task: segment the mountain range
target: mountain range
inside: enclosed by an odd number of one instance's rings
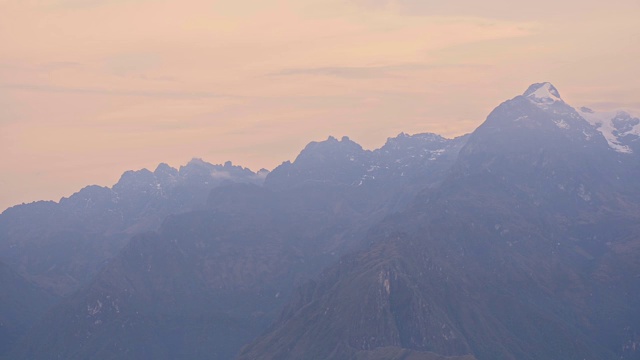
[[[434,134],[399,135],[372,152],[345,137],[310,143],[293,162],[286,162],[272,171],[255,172],[229,163],[214,166],[198,159],[177,170],[163,164],[153,171],[126,172],[113,188],[90,186],[59,202],[41,202],[15,206],[0,214],[0,280],[10,295],[3,298],[0,332],[8,334],[0,349],[9,359],[234,359],[640,359],[640,129],[640,120],[626,112],[601,113],[568,105],[551,83],[532,84],[524,93],[499,105],[473,133],[450,140]]]

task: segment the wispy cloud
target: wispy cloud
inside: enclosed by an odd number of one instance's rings
[[[315,68],[294,68],[286,69],[270,74],[274,76],[313,75],[355,79],[370,78],[393,77],[397,76],[393,74],[385,67],[319,67]]]
[[[34,64],[25,64],[13,62],[0,62],[0,69],[37,72],[47,72],[59,70],[64,69],[75,69],[82,68],[84,65],[78,62],[62,61],[54,61],[50,62],[46,62]]]
[[[630,101],[631,102],[617,101],[592,101],[587,105],[595,110],[617,110],[621,109],[631,111],[634,116],[640,116],[640,102],[636,102]]]
[[[226,171],[224,171],[213,170],[210,174],[213,179],[222,180],[231,179],[232,177],[230,173]]]
[[[71,94],[94,95],[127,96],[132,96],[156,98],[185,99],[212,98],[233,98],[242,97],[236,95],[212,92],[194,91],[163,91],[133,90],[123,90],[83,87],[71,87],[33,84],[0,83],[0,88],[25,91],[54,93]]]
[[[64,69],[76,69],[82,67],[82,64],[77,62],[63,61],[56,61],[52,62],[41,63],[37,68],[43,71],[52,71]]]
[[[304,68],[287,68],[269,75],[276,76],[312,75],[336,77],[350,79],[384,78],[397,77],[403,77],[402,73],[447,68],[464,68],[483,67],[486,65],[478,64],[410,64],[405,64],[385,66],[353,67],[326,67]]]
[[[152,0],[60,0],[54,2],[49,8],[53,10],[71,10],[78,9],[91,8],[127,3],[147,1],[154,1]]]
[[[485,2],[474,0],[440,1],[410,0],[348,0],[360,8],[378,11],[382,10],[401,14],[407,16],[448,16],[452,15],[459,16],[479,16],[491,18],[530,19],[542,16],[549,17],[549,8],[570,10],[581,11],[580,7],[576,7],[574,2],[560,2],[553,0],[540,0],[533,2],[525,2],[517,4],[517,12],[513,2],[506,0],[494,0],[492,6],[488,6]]]
[[[140,52],[136,52],[132,53],[122,53],[111,55],[104,59],[103,64],[104,69],[110,73],[121,76],[128,76],[143,73],[152,69],[160,66],[162,62],[162,58],[159,54]]]

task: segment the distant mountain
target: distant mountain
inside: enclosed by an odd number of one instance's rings
[[[92,278],[108,258],[113,257],[126,243],[131,236],[139,232],[157,229],[163,219],[170,214],[179,213],[202,207],[210,190],[219,185],[233,182],[259,184],[263,183],[266,172],[254,173],[247,169],[227,163],[223,165],[214,165],[195,159],[178,170],[161,163],[154,172],[145,169],[125,172],[113,188],[88,186],[68,198],[62,198],[59,203],[48,201],[15,206],[4,211],[0,216],[0,259],[25,277],[55,295],[67,295]]]
[[[293,162],[285,162],[270,173],[265,182],[265,187],[276,190],[297,187],[315,186],[321,184],[344,187],[351,197],[362,193],[364,203],[377,204],[382,202],[391,210],[400,210],[421,190],[442,181],[447,171],[457,157],[460,150],[469,137],[463,136],[453,139],[446,139],[438,135],[429,133],[410,135],[402,133],[394,138],[388,138],[383,147],[372,151],[363,150],[361,146],[346,137],[339,140],[330,136],[326,141],[310,143]]]
[[[438,182],[466,141],[467,135],[454,139],[446,139],[438,135],[429,133],[412,135],[402,133],[394,138],[389,138],[382,148],[371,151],[363,150],[361,146],[346,137],[339,140],[330,136],[326,141],[310,143],[299,155],[293,163],[287,161],[277,168],[267,177],[265,185],[271,188],[279,189],[308,182],[325,182],[359,187],[364,185],[379,184],[386,186],[397,186],[412,182],[418,182],[422,185]]]
[[[308,144],[293,162],[285,162],[271,172],[254,173],[230,163],[215,166],[196,159],[178,170],[162,164],[154,171],[127,172],[113,188],[87,187],[68,199],[17,206],[0,215],[0,255],[17,279],[66,296],[45,313],[30,318],[22,311],[14,312],[23,324],[36,324],[19,340],[5,341],[9,359],[332,359],[479,360],[492,359],[640,359],[640,182],[639,120],[623,112],[601,114],[568,105],[551,83],[539,83],[497,107],[472,134],[449,140],[434,134],[399,135],[377,150],[366,150],[345,136]]]
[[[14,358],[44,359],[53,356],[66,359],[95,357],[140,358],[208,358],[229,359],[245,344],[264,331],[275,318],[295,286],[314,276],[342,255],[359,247],[368,228],[399,206],[397,193],[415,193],[442,178],[457,155],[464,139],[447,140],[435,135],[402,135],[389,140],[383,151],[366,151],[345,137],[340,142],[334,138],[307,146],[293,163],[284,163],[267,176],[264,187],[248,184],[229,184],[212,189],[206,205],[199,210],[168,217],[157,232],[137,235],[88,285],[64,300],[29,334],[12,354]],[[143,172],[130,188],[137,189],[135,195],[154,190],[151,174]],[[409,165],[422,157],[423,166],[414,168]],[[127,197],[130,204],[139,204],[131,194]]]
[[[597,113],[586,107],[582,107],[578,109],[579,114],[600,132],[606,139],[610,147],[619,152],[624,153],[637,153],[640,149],[640,119],[624,111],[608,112]]]
[[[522,95],[501,104],[469,138],[443,185],[423,191],[405,212],[387,218],[369,232],[370,248],[346,257],[300,289],[271,331],[243,349],[239,359],[374,359],[374,352],[389,348],[451,356],[472,356],[478,359],[640,359],[640,347],[640,193],[636,175],[638,157],[611,144],[600,131],[560,98],[558,91],[550,83],[534,84]]]

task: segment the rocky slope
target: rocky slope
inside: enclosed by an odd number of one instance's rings
[[[399,135],[377,150],[367,151],[347,137],[310,143],[293,162],[285,162],[265,177],[229,163],[218,167],[197,160],[178,170],[162,165],[155,171],[128,172],[113,189],[90,187],[59,203],[39,203],[12,208],[0,216],[0,253],[21,275],[68,296],[47,312],[7,355],[10,359],[140,359],[232,359],[243,346],[239,359],[639,359],[640,287],[640,165],[637,118],[620,113],[592,116],[588,109],[576,109],[565,103],[554,86],[543,82],[497,107],[473,134],[450,140],[433,134]]]
[[[264,187],[248,184],[230,184],[212,189],[206,205],[199,210],[168,217],[158,231],[136,236],[89,284],[54,308],[10,356],[17,358],[39,359],[54,356],[67,359],[93,357],[142,358],[208,358],[229,359],[246,343],[265,330],[274,319],[295,286],[314,276],[345,253],[357,248],[369,227],[403,204],[392,195],[421,189],[440,179],[456,157],[462,140],[448,140],[432,135],[402,136],[388,141],[394,145],[383,153],[366,151],[347,138],[310,144],[293,163],[285,163],[268,175]],[[408,151],[429,155],[432,150],[439,154],[417,169],[410,166],[415,157]],[[385,180],[387,192],[379,193],[384,184]],[[398,169],[404,166],[406,177]],[[394,171],[399,180],[394,183]],[[380,180],[373,178],[380,173]]]
[[[389,217],[369,233],[370,248],[342,259],[340,263],[301,288],[272,330],[243,349],[239,359],[287,359],[308,358],[341,359],[366,357],[372,351],[390,347],[449,356],[469,355],[479,359],[640,359],[640,307],[640,278],[640,191],[634,180],[639,157],[615,148],[573,108],[564,103],[552,84],[534,84],[526,93],[500,105],[471,136],[442,186],[424,191],[404,213]]]
[[[93,186],[88,186],[68,198],[62,198],[58,203],[50,201],[13,206],[0,214],[0,259],[23,276],[55,295],[62,296],[69,294],[91,279],[107,260],[114,256],[126,243],[132,235],[142,231],[155,230],[167,215],[182,212],[201,207],[211,189],[225,183],[233,182],[261,184],[267,173],[256,174],[247,169],[228,163],[224,165],[211,165],[197,158],[178,170],[161,163],[154,172],[145,169],[126,172],[112,188]]]
[[[0,357],[9,351],[18,338],[25,334],[28,329],[43,315],[48,308],[54,304],[54,298],[33,284],[30,283],[0,261]]]

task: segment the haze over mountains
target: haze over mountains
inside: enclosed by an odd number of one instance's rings
[[[640,359],[640,124],[639,118],[624,112],[600,113],[566,104],[553,84],[539,83],[497,107],[472,134],[449,140],[434,134],[399,135],[372,152],[345,137],[310,143],[293,162],[286,162],[269,173],[252,171],[232,164],[212,165],[196,159],[178,170],[162,164],[154,171],[127,172],[112,189],[90,186],[59,202],[40,202],[13,207],[0,214],[0,279],[3,292],[0,334],[4,334],[0,349],[7,359],[179,359]]]

